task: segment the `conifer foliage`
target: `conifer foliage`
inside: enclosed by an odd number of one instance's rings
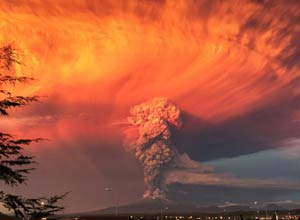
[[[0,184],[16,187],[22,184],[26,183],[28,176],[35,167],[36,163],[33,157],[24,153],[24,148],[34,142],[43,141],[40,138],[36,139],[17,138],[10,134],[0,131]],[[18,58],[16,49],[11,45],[0,47],[0,122],[2,117],[9,117],[9,110],[14,108],[21,107],[40,100],[38,96],[30,96],[14,95],[5,88],[16,85],[18,83],[27,83],[33,79],[33,78],[21,76],[21,77],[15,75],[15,65],[22,65]],[[33,220],[40,219],[54,214],[64,209],[64,207],[56,204],[64,198],[66,194],[55,196],[48,198],[44,197],[36,198],[24,198],[23,196],[7,194],[0,187],[0,203],[6,208],[14,213],[17,218]]]

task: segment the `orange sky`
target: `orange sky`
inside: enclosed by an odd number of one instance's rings
[[[25,66],[18,67],[19,74],[24,73],[31,75],[37,79],[33,84],[19,90],[31,94],[45,95],[49,97],[56,97],[54,102],[64,105],[83,105],[100,106],[111,105],[113,109],[112,120],[119,120],[121,112],[127,111],[129,106],[156,96],[164,96],[174,101],[184,110],[203,119],[213,122],[221,121],[243,114],[270,103],[276,96],[300,93],[288,84],[300,74],[292,69],[287,70],[276,58],[287,45],[289,39],[284,39],[278,44],[269,44],[273,34],[281,28],[285,21],[276,21],[272,30],[248,29],[243,32],[242,25],[250,16],[248,12],[253,10],[254,5],[248,4],[240,5],[239,10],[234,13],[229,13],[229,4],[222,2],[210,4],[203,1],[203,12],[192,11],[187,1],[168,1],[164,2],[154,1],[105,1],[101,4],[96,1],[31,1],[1,1],[1,21],[0,31],[3,33],[0,38],[2,45],[11,41],[20,51],[21,59]],[[254,35],[255,36],[255,46],[249,46]],[[205,12],[205,7],[215,13]],[[268,15],[261,19],[268,20]]]
[[[40,167],[54,176],[47,180],[53,181],[62,172],[66,182],[65,189],[69,190],[69,175],[77,179],[71,182],[77,184],[79,201],[82,197],[81,192],[82,177],[73,175],[70,169],[76,173],[82,168],[82,164],[87,165],[87,169],[82,171],[86,177],[95,176],[94,189],[98,187],[98,182],[102,181],[103,186],[111,181],[109,174],[113,168],[115,183],[128,174],[116,168],[110,159],[119,156],[121,167],[133,172],[132,176],[141,175],[133,159],[119,151],[112,153],[105,148],[121,148],[122,123],[126,120],[130,107],[158,96],[166,97],[176,104],[184,112],[192,115],[186,127],[190,130],[182,135],[186,146],[180,146],[182,150],[200,161],[202,153],[207,151],[204,160],[250,153],[249,148],[255,148],[253,152],[273,146],[261,144],[260,140],[277,142],[299,135],[295,122],[299,126],[299,111],[300,81],[299,48],[300,30],[297,18],[299,9],[288,2],[266,5],[254,1],[168,0],[64,0],[1,0],[0,5],[0,45],[11,43],[18,49],[19,58],[23,65],[16,65],[16,74],[33,76],[36,80],[28,84],[11,88],[15,94],[44,96],[40,102],[12,112],[11,117],[1,118],[0,130],[25,136],[50,138],[54,142],[46,143],[46,148],[34,148],[34,155],[40,155],[45,165]],[[212,132],[204,134],[204,138],[197,142],[201,135],[198,130],[200,122],[204,122],[213,127]],[[143,191],[141,177],[137,176],[134,183]],[[256,135],[260,138],[255,146],[251,142]],[[45,180],[53,191],[61,186],[53,186]],[[36,175],[36,186],[39,186],[40,176]],[[72,146],[77,146],[78,151],[69,151]],[[133,187],[129,182],[126,190]],[[94,149],[88,152],[89,147]]]
[[[284,100],[299,96],[299,75],[298,67],[293,60],[293,35],[283,34],[286,26],[297,25],[287,19],[274,19],[271,13],[263,13],[264,7],[250,2],[241,4],[237,1],[226,2],[220,1],[200,1],[193,5],[188,1],[111,1],[74,0],[69,1],[2,1],[0,5],[1,30],[0,44],[12,43],[18,50],[19,58],[23,64],[16,66],[17,74],[35,77],[35,82],[13,88],[16,94],[45,96],[40,104],[33,105],[14,113],[12,118],[3,119],[2,124],[5,128],[16,133],[27,128],[26,135],[41,136],[50,138],[90,135],[108,137],[120,136],[119,122],[124,122],[131,106],[158,96],[166,97],[179,106],[183,111],[211,124],[219,124],[280,103]],[[283,12],[289,8],[284,5],[275,6],[270,9],[272,13]],[[259,23],[253,18],[259,12]]]

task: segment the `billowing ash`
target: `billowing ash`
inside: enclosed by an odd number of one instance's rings
[[[138,136],[130,140],[127,146],[134,152],[136,157],[144,167],[144,179],[147,189],[144,194],[144,198],[151,199],[165,199],[165,190],[162,181],[162,177],[164,170],[175,165],[175,159],[177,152],[172,144],[171,135],[173,129],[177,129],[181,126],[180,110],[174,105],[164,98],[156,98],[151,101],[143,103],[135,106],[130,110],[131,116],[128,118],[129,124],[138,130]]]

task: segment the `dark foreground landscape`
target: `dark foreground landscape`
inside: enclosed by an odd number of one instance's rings
[[[142,200],[136,203],[121,206],[116,209],[116,207],[112,207],[104,209],[87,212],[51,216],[47,218],[43,218],[43,220],[119,220],[127,220],[131,219],[138,220],[213,220],[300,220],[300,209],[295,204],[284,207],[283,205],[279,206],[278,204],[269,204],[265,206],[261,206],[233,205],[223,206],[225,205],[217,206],[199,206],[174,202],[167,202],[156,200]],[[6,215],[0,214],[0,220],[9,220],[14,218]]]
[[[86,215],[79,216],[73,215],[57,216],[46,218],[52,220],[60,219],[61,220],[114,220],[112,219],[121,220],[133,219],[138,220],[158,220],[162,219],[167,220],[223,220],[247,220],[245,219],[254,220],[276,220],[275,213],[277,213],[278,219],[287,220],[300,220],[300,210],[282,211],[277,211],[256,211],[246,212],[240,211],[242,212],[220,213],[189,213],[191,214],[185,213],[172,213],[164,214],[158,213],[150,214],[142,215],[144,214],[120,215],[116,216],[112,215],[98,215],[100,216]]]
[[[159,201],[160,200],[142,200],[142,201],[135,203],[118,207],[119,208],[113,207],[96,211],[81,213],[55,216],[48,218],[53,220],[57,219],[64,220],[102,220],[117,219],[121,220],[125,219],[146,220],[191,220],[247,220],[245,219],[254,220],[276,220],[280,219],[285,220],[300,220],[300,208],[290,208],[295,206],[284,207],[277,204],[269,204],[265,206],[256,207],[244,205],[212,206],[200,206],[183,203]]]

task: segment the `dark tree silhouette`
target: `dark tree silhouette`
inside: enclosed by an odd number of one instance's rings
[[[28,176],[34,168],[35,162],[32,156],[24,154],[24,147],[31,144],[31,143],[40,141],[43,139],[18,139],[11,135],[0,131],[0,183],[15,187],[26,182]],[[33,79],[29,77],[17,77],[14,70],[15,63],[21,65],[21,64],[18,60],[16,50],[10,45],[0,47],[0,116],[8,116],[8,110],[14,108],[24,106],[39,100],[39,96],[13,96],[10,91],[6,90],[5,86],[9,84],[14,85],[17,83],[25,83]],[[66,194],[55,196],[48,198],[44,197],[38,198],[30,198],[30,199],[15,195],[8,194],[0,190],[0,202],[9,210],[13,211],[16,217],[20,218],[24,218],[32,220],[44,218],[64,209],[62,206],[57,205],[57,203],[64,198]]]

